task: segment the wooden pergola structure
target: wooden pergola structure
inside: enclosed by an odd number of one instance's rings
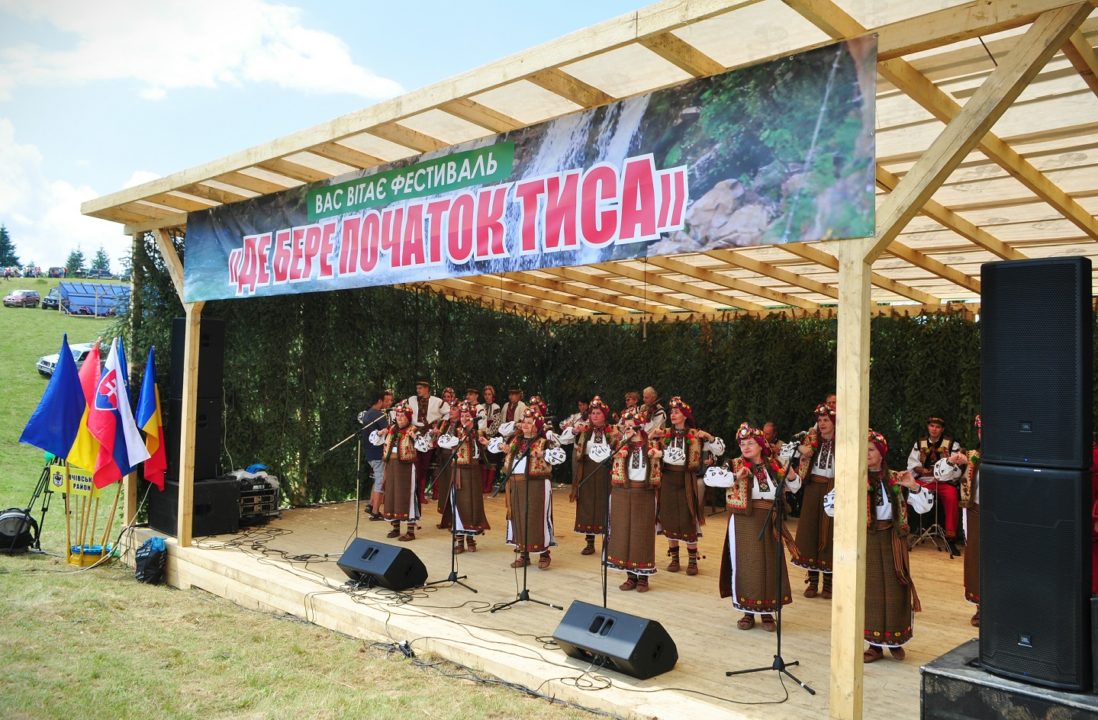
[[[84,203],[83,214],[118,222],[139,242],[148,231],[154,233],[189,319],[185,355],[178,539],[190,545],[198,327],[203,305],[183,298],[182,267],[168,232],[186,227],[186,213],[276,192],[544,121],[575,111],[869,33],[878,34],[877,146],[877,232],[872,239],[774,245],[422,283],[453,297],[472,298],[494,307],[552,318],[628,322],[782,312],[838,314],[839,397],[838,510],[835,537],[836,586],[832,608],[830,716],[855,719],[862,716],[862,658],[865,438],[868,416],[869,319],[877,313],[979,312],[979,265],[992,260],[1098,254],[1098,13],[1096,0],[942,0],[934,11],[912,0],[666,0],[455,77],[260,146]],[[127,494],[127,518],[136,510],[133,488]]]

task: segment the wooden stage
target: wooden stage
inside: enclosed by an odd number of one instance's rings
[[[791,569],[795,601],[785,610],[782,654],[787,662],[801,662],[790,671],[818,692],[814,697],[786,679],[784,688],[774,670],[727,679],[723,671],[772,664],[776,636],[757,627],[743,632],[734,625],[740,614],[717,595],[717,576],[728,515],[723,512],[709,516],[701,546],[701,573],[695,577],[659,571],[646,594],[618,591],[623,574],[609,573],[608,607],[661,622],[676,642],[680,659],[674,670],[646,681],[597,669],[565,656],[550,640],[564,613],[530,602],[489,615],[490,606],[515,599],[523,572],[508,567],[515,554],[505,545],[503,496],[485,500],[493,529],[481,538],[478,552],[458,555],[458,570],[479,593],[446,584],[402,595],[379,589],[349,593],[339,590],[347,578],[335,564],[355,532],[354,502],[283,511],[282,517],[238,535],[197,538],[195,547],[181,549],[170,542],[169,583],[181,588],[198,587],[247,607],[295,615],[316,624],[371,641],[408,641],[417,654],[431,653],[572,702],[630,718],[803,718],[827,715],[831,601],[801,596],[803,571]],[[919,717],[920,667],[978,634],[968,623],[973,609],[962,597],[962,558],[952,558],[926,543],[912,551],[912,571],[925,611],[916,615],[915,634],[902,664],[887,656],[865,670],[865,717],[899,720]],[[573,510],[564,487],[553,492],[558,544],[549,570],[529,569],[531,597],[566,607],[575,599],[601,605],[599,555],[580,556],[584,538],[572,532]],[[446,578],[450,569],[449,533],[435,528],[439,516],[430,502],[416,541],[406,544],[425,563],[432,581]],[[363,513],[358,535],[387,543],[388,522],[369,522]],[[660,537],[656,552],[663,553],[667,543]]]

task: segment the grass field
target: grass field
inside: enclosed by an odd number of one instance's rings
[[[389,718],[583,718],[589,714],[522,695],[514,690],[469,680],[462,669],[442,662],[429,669],[413,665],[401,655],[297,620],[252,612],[197,590],[181,591],[136,582],[130,569],[115,564],[76,572],[64,561],[65,527],[62,502],[52,503],[41,537],[46,554],[0,555],[0,616],[3,620],[7,661],[0,677],[0,716],[7,719],[76,718]],[[108,333],[113,321],[71,317],[41,309],[0,308],[0,508],[26,505],[43,466],[42,452],[17,441],[47,382],[33,368],[38,356],[57,352],[64,332],[72,342],[87,342]],[[56,279],[0,281],[3,294],[17,287],[47,292]],[[130,348],[130,357],[143,357],[143,348]]]

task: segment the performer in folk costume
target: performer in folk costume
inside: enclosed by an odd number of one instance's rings
[[[478,429],[483,435],[490,437],[495,431],[489,432],[489,428],[498,428],[502,409],[495,401],[495,388],[491,385],[484,385],[483,392],[484,402],[477,406],[477,421]],[[497,470],[502,461],[502,454],[487,453],[486,449],[486,461],[481,465],[482,477],[482,491],[486,493],[491,492]]]
[[[899,472],[889,470],[885,464],[888,447],[884,436],[871,430],[868,435],[867,464],[868,468],[867,525],[865,587],[865,621],[864,636],[869,645],[863,654],[863,662],[870,663],[883,658],[883,648],[888,647],[894,659],[903,660],[906,654],[902,646],[911,639],[913,631],[913,613],[922,610],[911,576],[906,536],[909,532],[907,506],[911,505],[916,512],[927,512],[933,507],[934,497],[927,489],[919,485],[909,471]],[[831,517],[835,514],[833,489],[825,501],[825,510]]]
[[[414,409],[407,403],[403,403],[395,409],[396,424],[379,433],[383,443],[384,475],[385,496],[384,501],[384,517],[392,523],[392,529],[386,537],[407,541],[415,540],[416,522],[420,517],[420,504],[416,489],[418,478],[416,463],[417,455],[415,446],[416,430],[411,423]],[[406,532],[402,535],[400,531],[401,520],[407,523]]]
[[[452,520],[455,537],[455,553],[464,553],[467,542],[469,552],[476,552],[477,548],[475,537],[490,528],[484,509],[481,487],[481,466],[484,461],[486,440],[476,427],[476,405],[466,401],[459,406],[459,426],[453,433],[459,443],[452,449],[453,459],[446,472],[450,477],[451,492],[454,498],[452,509]]]
[[[415,382],[415,395],[411,396],[406,402],[412,410],[412,424],[418,433],[424,433],[434,427],[449,414],[449,408],[443,399],[431,394],[430,383],[425,379],[421,379]],[[421,506],[426,503],[425,492],[426,482],[430,475],[430,469],[434,455],[434,448],[430,447],[425,451],[418,452],[416,463],[417,476],[419,480],[417,491]]]
[[[797,553],[792,558],[793,563],[808,570],[804,595],[809,598],[818,596],[827,599],[831,598],[832,580],[833,527],[831,517],[824,512],[823,499],[834,487],[835,463],[835,410],[825,403],[815,407],[816,425],[809,431],[800,447],[801,459],[796,474],[805,484],[796,536]],[[823,591],[819,591],[819,574],[823,572]]]
[[[537,408],[527,407],[517,430],[508,446],[502,471],[508,475],[507,486],[508,525],[507,542],[515,547],[520,556],[510,566],[517,568],[528,565],[530,552],[541,553],[538,564],[539,569],[547,569],[551,561],[549,547],[556,545],[553,525],[551,483],[552,468],[546,459],[549,444],[544,436],[544,420]]]
[[[610,468],[607,461],[620,440],[620,434],[617,428],[608,424],[610,409],[597,395],[587,407],[587,419],[579,419],[562,433],[561,442],[567,444],[574,439],[575,445],[573,457],[573,481],[569,501],[576,503],[575,532],[585,534],[586,544],[580,554],[590,555],[595,553],[595,535],[603,532],[606,521],[610,490]]]
[[[964,592],[966,600],[976,605],[976,611],[969,621],[972,626],[980,627],[980,566],[979,562],[980,544],[980,523],[979,478],[980,452],[979,448],[966,452],[953,453],[949,458],[951,462],[965,469],[960,484],[960,504],[964,511],[964,530],[966,543],[964,553]],[[978,440],[982,440],[982,428],[981,417],[977,415],[974,422]]]
[[[800,479],[792,472],[786,479],[786,470],[778,460],[762,431],[745,423],[740,426],[736,437],[742,456],[734,459],[731,468],[731,484],[726,491],[726,504],[729,511],[729,524],[722,556],[719,587],[721,597],[731,597],[733,606],[745,614],[736,624],[739,629],[748,630],[755,626],[755,614],[760,614],[763,628],[772,632],[777,628],[773,613],[781,606],[792,602],[784,548],[780,552],[780,564],[775,562],[779,551],[776,545],[785,542],[795,554],[796,547],[792,537],[780,521],[777,503],[782,502],[782,494],[787,490],[795,493],[801,485]],[[780,597],[775,597],[779,575],[781,588]]]
[[[649,577],[657,572],[655,565],[656,505],[661,479],[660,451],[657,441],[650,441],[644,429],[646,416],[639,410],[626,410],[618,418],[622,429],[621,445],[614,454],[611,472],[610,522],[606,562],[609,568],[627,572],[627,579],[618,588],[624,591],[635,590],[642,593],[649,590]]]
[[[697,544],[701,526],[705,523],[697,488],[696,476],[701,463],[702,443],[706,440],[712,440],[713,436],[696,428],[690,406],[677,396],[669,400],[670,414],[670,426],[657,433],[662,452],[661,480],[658,511],[659,523],[658,528],[668,539],[668,554],[672,559],[666,569],[671,573],[681,570],[679,541],[687,542],[688,558],[687,575],[698,575],[698,553]]]
[[[448,407],[448,414],[431,432],[435,454],[434,464],[431,469],[433,475],[429,482],[433,480],[433,492],[436,499],[436,507],[441,517],[436,527],[440,529],[447,529],[451,527],[453,514],[450,502],[450,482],[453,469],[452,459],[455,450],[451,447],[445,447],[439,444],[439,439],[445,436],[456,436],[460,423],[459,419],[460,405],[456,402]]]
[[[944,433],[945,420],[938,416],[929,416],[927,420],[927,434],[919,439],[914,445],[908,456],[907,468],[919,483],[937,496],[943,518],[945,536],[951,547],[957,535],[957,524],[960,513],[958,478],[942,480],[935,476],[933,469],[938,460],[963,451],[961,445],[951,437]]]

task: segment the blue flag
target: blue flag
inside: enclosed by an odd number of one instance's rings
[[[77,435],[86,404],[74,359],[65,335],[63,340],[57,365],[38,405],[25,427],[19,441],[32,445],[60,457],[66,457]]]

